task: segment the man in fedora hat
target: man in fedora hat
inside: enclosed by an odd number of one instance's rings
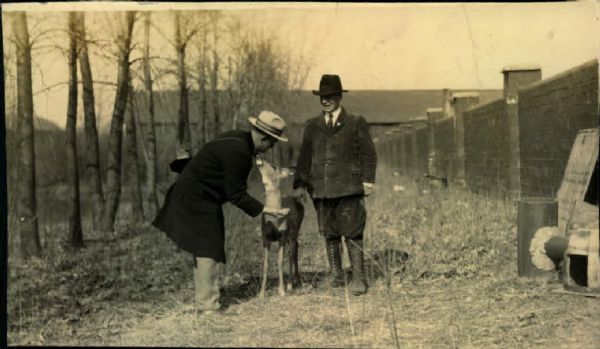
[[[267,211],[262,203],[247,193],[247,180],[256,154],[264,153],[278,141],[288,142],[283,135],[286,123],[281,117],[271,111],[263,111],[256,117],[248,118],[253,128],[248,132],[239,130],[227,131],[205,144],[199,152],[185,163],[174,167],[181,172],[176,181],[168,191],[164,203],[152,224],[167,234],[179,248],[193,254],[195,265],[193,272],[196,304],[198,310],[208,312],[220,309],[218,280],[220,265],[226,262],[224,247],[225,240],[224,221],[222,206],[225,202],[230,202],[252,217],[264,214],[278,216],[285,215],[285,211]]]
[[[363,241],[363,233],[366,221],[366,211],[363,197],[373,192],[377,159],[375,148],[369,133],[367,123],[363,116],[354,114],[340,105],[343,90],[339,75],[323,75],[320,82],[319,90],[313,90],[313,94],[319,96],[323,112],[308,121],[305,127],[294,182],[294,195],[305,198],[305,188],[311,196],[317,213],[319,229],[326,241],[327,258],[332,272],[331,286],[339,287],[345,284],[341,260],[341,238],[344,237],[353,271],[350,289],[353,294],[358,295],[368,292],[364,266]]]

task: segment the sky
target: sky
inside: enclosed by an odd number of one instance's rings
[[[310,68],[303,89],[317,89],[321,74],[332,73],[341,75],[343,87],[350,90],[379,89],[502,89],[502,70],[506,65],[537,64],[542,68],[542,78],[547,78],[597,57],[599,52],[599,38],[598,3],[591,1],[556,3],[426,3],[419,4],[319,3],[173,3],[165,4],[107,3],[101,4],[90,2],[40,5],[2,4],[2,12],[25,8],[30,11],[60,11],[75,9],[90,11],[131,9],[148,10],[219,8],[241,19],[249,30],[260,30],[277,35],[285,48],[293,55],[302,55]],[[64,60],[48,54],[48,59],[38,59],[34,73],[34,92],[57,81],[65,81],[67,65]],[[64,123],[66,104],[66,88],[36,96],[35,108],[37,115]],[[95,75],[107,80],[116,80],[115,67],[108,67]],[[36,70],[45,72],[44,81],[35,76]],[[110,114],[111,105],[107,105],[104,114]]]
[[[287,11],[283,14],[274,10],[265,13],[269,21],[287,23],[296,30],[290,30],[290,37],[308,38],[319,46],[315,54],[315,61],[307,82],[307,88],[317,85],[321,74],[330,72],[341,74],[345,87],[352,89],[436,89],[445,87],[460,88],[502,88],[501,69],[507,65],[534,63],[540,65],[544,77],[550,76],[598,56],[598,19],[592,3],[534,3],[526,4],[426,4],[395,6],[363,7],[341,6],[332,9],[313,11]]]

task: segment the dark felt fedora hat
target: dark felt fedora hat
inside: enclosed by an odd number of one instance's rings
[[[334,75],[326,74],[321,77],[319,88],[319,90],[314,90],[312,91],[314,95],[323,96],[329,96],[339,94],[343,92],[348,92],[348,90],[343,90],[341,82],[339,75]]]

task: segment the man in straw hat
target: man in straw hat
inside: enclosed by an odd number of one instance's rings
[[[323,112],[308,121],[305,127],[294,182],[294,195],[305,198],[305,188],[312,198],[317,214],[319,229],[326,241],[327,258],[331,269],[331,279],[330,283],[332,287],[341,287],[345,285],[345,277],[342,269],[341,252],[341,240],[344,236],[353,272],[349,289],[355,296],[368,292],[364,265],[363,242],[363,233],[366,221],[366,211],[363,197],[373,192],[377,159],[375,148],[369,133],[367,123],[363,117],[352,113],[340,104],[344,92],[339,75],[323,75],[320,82],[319,90],[313,90],[313,94],[319,96]]]
[[[191,253],[194,258],[195,266],[193,270],[196,306],[199,311],[210,312],[221,309],[218,279],[220,266],[226,262],[224,248],[225,236],[222,206],[225,202],[230,202],[254,218],[262,213],[277,216],[285,215],[285,211],[266,211],[263,204],[247,193],[247,180],[256,154],[266,152],[278,141],[287,142],[287,138],[282,136],[287,123],[278,115],[269,111],[263,111],[255,118],[250,116],[249,121],[252,125],[251,131],[234,130],[223,133],[204,145],[198,153],[177,169],[181,171],[176,181],[168,191],[164,204],[152,224],[167,234],[179,248]]]

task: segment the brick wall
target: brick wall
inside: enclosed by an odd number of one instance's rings
[[[417,175],[421,175],[428,172],[427,166],[428,168],[429,148],[429,127],[425,126],[421,126],[416,128],[417,152]]]
[[[398,156],[396,146],[394,140],[393,142],[394,137],[390,137],[390,138],[386,140],[386,147],[385,145],[386,151],[386,158],[390,159],[386,162],[389,162],[390,170],[395,171],[397,170],[398,164]]]
[[[376,149],[378,160],[378,166],[381,170],[389,172],[399,171],[398,170],[401,164],[400,148],[397,139],[399,134],[395,133],[393,134],[383,134],[379,136],[375,142]]]
[[[445,118],[433,124],[434,129],[435,147],[435,155],[436,153],[435,165],[436,171],[435,175],[449,178],[452,172],[452,165],[454,161],[454,122],[453,118]]]
[[[413,163],[414,165],[413,156],[413,147],[412,130],[407,128],[404,132],[403,137],[403,142],[402,142],[404,150],[404,162],[403,166],[404,170],[404,173],[412,175],[414,170]]]
[[[492,193],[506,196],[509,187],[510,145],[509,128],[505,100],[500,99],[464,112],[464,126],[465,172],[466,186],[471,190],[478,193]]]
[[[579,130],[596,127],[599,123],[598,94],[598,61],[594,60],[573,68],[553,77],[535,82],[542,76],[539,67],[512,66],[504,69],[505,97],[473,107],[462,107],[456,102],[469,97],[464,94],[451,94],[453,103],[446,103],[444,108],[430,108],[426,110],[429,127],[414,123],[415,128],[405,127],[392,134],[385,135],[386,142],[378,145],[382,152],[381,163],[402,174],[413,176],[425,173],[448,178],[451,183],[460,183],[460,166],[464,166],[464,183],[473,192],[491,194],[512,199],[530,196],[555,197],[560,186],[573,143]]]
[[[414,127],[410,129],[410,142],[411,156],[410,169],[410,173],[415,176],[418,174],[418,170],[419,160],[417,134],[416,130]]]
[[[391,162],[391,157],[387,152],[387,144],[388,140],[384,138],[378,137],[377,138],[374,142],[375,146],[375,151],[377,154],[378,166],[384,166],[387,168]]]
[[[549,79],[543,80],[520,90],[518,96],[518,109],[520,152],[520,170],[521,196],[555,196],[560,186],[573,142],[579,130],[587,128],[598,127],[598,61],[594,60],[569,70]]]

